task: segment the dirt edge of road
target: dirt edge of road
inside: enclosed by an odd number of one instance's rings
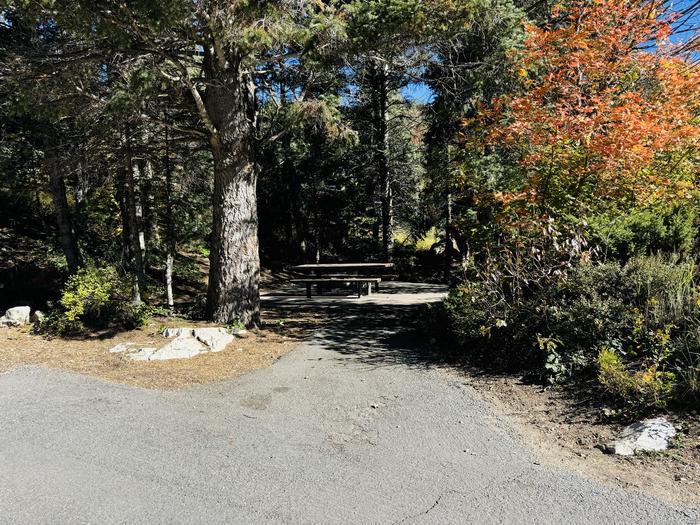
[[[591,408],[584,408],[568,393],[557,388],[548,389],[538,385],[525,384],[516,376],[493,376],[474,371],[460,374],[468,385],[475,389],[502,414],[514,422],[517,431],[543,464],[572,470],[586,477],[629,490],[637,491],[670,503],[688,506],[696,511],[700,510],[700,422],[697,417],[668,417],[683,429],[673,447],[664,453],[627,457],[606,454],[595,446],[613,441],[624,425],[600,421],[600,416]]]

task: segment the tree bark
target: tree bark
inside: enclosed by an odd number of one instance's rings
[[[446,160],[445,195],[445,232],[444,271],[444,281],[449,284],[451,274],[452,260],[452,204],[451,183],[451,154],[450,145],[447,143],[445,159]]]
[[[391,183],[391,177],[388,156],[388,95],[388,73],[386,65],[381,65],[375,68],[376,79],[375,90],[376,101],[375,120],[375,136],[377,171],[379,177],[381,200],[382,250],[385,261],[391,261],[393,252],[393,197]]]
[[[120,213],[121,226],[122,256],[122,264],[126,267],[130,268],[132,259],[131,252],[131,239],[129,223],[129,216],[127,198],[125,189],[126,185],[126,169],[124,164],[120,164],[117,168],[117,178],[115,186],[115,191]]]
[[[127,126],[125,134],[125,166],[124,191],[128,224],[128,230],[130,265],[133,275],[132,300],[135,304],[141,303],[141,296],[144,286],[145,277],[144,266],[145,238],[142,226],[142,212],[139,194],[139,178],[138,168],[133,159],[130,132]]]
[[[445,238],[444,267],[444,281],[449,284],[450,280],[452,264],[452,196],[448,188],[445,197]]]
[[[145,253],[147,257],[160,242],[158,228],[158,216],[156,206],[156,201],[154,183],[153,165],[150,158],[140,160],[138,164],[139,170],[143,178],[141,197],[143,205],[143,228],[145,236]],[[144,265],[147,267],[148,258],[144,258]]]
[[[50,186],[55,212],[60,241],[66,258],[68,269],[71,274],[76,272],[78,268],[82,265],[82,256],[79,248],[67,199],[65,183],[62,167],[56,154],[55,145],[51,143],[45,152],[45,160],[47,169],[50,179]]]
[[[173,275],[174,260],[176,251],[176,246],[175,227],[173,213],[173,192],[172,169],[170,158],[170,148],[169,131],[166,124],[164,131],[165,137],[164,168],[165,172],[165,195],[166,251],[165,280],[167,300],[167,304],[170,309],[174,308]],[[164,116],[167,124],[167,112]]]
[[[204,101],[207,113],[216,131],[211,134],[210,143],[214,161],[213,224],[207,304],[210,319],[219,323],[241,322],[248,326],[257,326],[260,322],[259,278],[260,270],[258,239],[257,194],[257,172],[255,162],[255,90],[251,73],[243,68],[239,58],[230,53],[224,65],[211,56],[205,58],[204,68],[208,77],[216,79],[207,85]]]

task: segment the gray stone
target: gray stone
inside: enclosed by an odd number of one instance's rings
[[[129,354],[129,359],[136,361],[148,361],[154,353],[159,349],[151,347],[143,347],[134,352]]]
[[[163,347],[151,354],[148,358],[149,361],[160,360],[181,359],[190,358],[203,352],[209,351],[207,347],[196,339],[191,337],[177,337]]]
[[[193,332],[195,338],[209,347],[212,352],[219,352],[225,349],[230,342],[234,340],[234,336],[232,335],[226,330],[223,328],[210,327],[206,328],[196,328]]]
[[[132,343],[123,343],[114,347],[110,352],[129,352],[129,358],[134,360],[145,361],[180,359],[190,358],[201,353],[222,351],[235,337],[225,329],[216,327],[188,328],[184,327],[166,328],[163,332],[164,337],[172,340],[159,349],[153,348],[142,348],[136,351],[129,348]]]
[[[192,337],[193,328],[177,327],[175,328],[166,328],[163,333],[164,337],[168,338],[185,337]]]
[[[634,423],[626,427],[622,432],[621,437],[609,446],[616,455],[630,456],[640,452],[647,452],[662,451],[667,449],[670,442],[676,434],[676,429],[666,418],[661,417],[649,419]]]
[[[31,315],[30,319],[32,323],[39,323],[45,318],[45,314],[41,311],[37,310]]]
[[[30,321],[31,310],[29,306],[19,306],[8,309],[3,317],[0,317],[0,326],[18,326],[28,324]]]
[[[129,351],[134,351],[137,349],[130,348],[136,344],[134,343],[127,342],[125,343],[120,343],[113,347],[108,351],[111,353],[123,353]]]

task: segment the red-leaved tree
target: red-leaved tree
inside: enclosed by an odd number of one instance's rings
[[[664,12],[662,2],[633,0],[576,0],[565,9],[554,7],[550,23],[543,27],[528,25],[525,45],[514,58],[516,71],[521,80],[521,89],[516,93],[498,98],[481,115],[480,123],[486,126],[487,144],[516,154],[523,175],[520,185],[497,195],[504,203],[535,202],[541,210],[601,199],[613,199],[634,205],[644,204],[657,199],[677,199],[687,196],[695,186],[698,170],[698,147],[700,143],[700,70],[682,57],[673,55],[668,37],[672,31],[674,16]]]

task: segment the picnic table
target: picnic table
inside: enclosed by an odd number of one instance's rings
[[[394,266],[393,263],[365,263],[335,263],[305,264],[293,266],[292,270],[303,273],[306,277],[291,279],[292,282],[306,285],[307,297],[311,298],[311,286],[316,283],[318,295],[322,295],[324,285],[343,284],[354,284],[359,298],[366,286],[367,295],[372,294],[372,284],[378,291],[383,274]]]

